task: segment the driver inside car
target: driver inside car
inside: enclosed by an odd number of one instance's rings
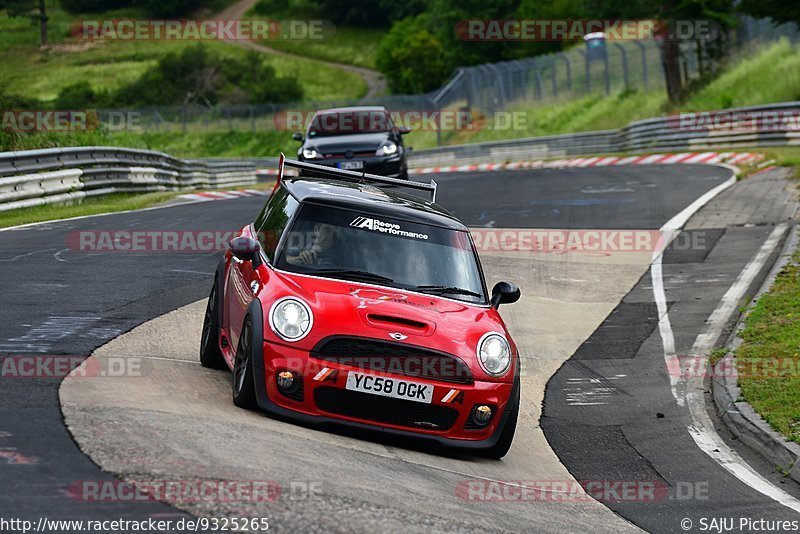
[[[331,225],[319,223],[314,225],[312,234],[311,245],[303,250],[287,253],[286,260],[290,263],[296,265],[307,265],[311,266],[330,265],[336,265],[335,254],[338,244],[338,239],[336,229]]]

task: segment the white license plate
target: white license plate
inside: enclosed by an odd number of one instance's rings
[[[431,403],[433,395],[433,385],[389,378],[380,377],[351,371],[347,374],[346,389],[349,390],[424,403]]]
[[[364,161],[350,161],[348,162],[342,162],[338,164],[339,168],[345,170],[358,170],[363,169],[364,165]]]

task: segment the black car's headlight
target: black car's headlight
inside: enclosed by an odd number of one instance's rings
[[[317,158],[319,154],[318,153],[314,148],[304,148],[303,151],[303,157],[306,159],[313,159]]]
[[[286,297],[275,302],[272,307],[269,314],[269,322],[272,329],[277,335],[286,341],[292,342],[300,340],[308,334],[313,324],[313,315],[307,304],[300,300],[292,297]]]
[[[483,370],[491,376],[496,377],[500,376],[506,373],[509,368],[511,361],[511,351],[507,340],[500,334],[493,331],[483,335],[478,343],[477,352],[478,360]]]
[[[393,142],[387,141],[380,146],[376,152],[377,157],[378,156],[392,155],[398,152],[398,146]]]

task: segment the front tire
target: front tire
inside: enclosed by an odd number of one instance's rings
[[[218,293],[218,278],[215,276],[213,285],[209,296],[205,314],[201,337],[200,350],[200,362],[205,367],[213,369],[227,369],[227,365],[224,359],[219,346],[219,338],[220,328],[219,319],[220,301]]]
[[[245,320],[241,333],[234,363],[232,386],[233,392],[233,403],[239,407],[250,410],[256,410],[258,406],[255,389],[255,384],[253,366],[253,335],[252,319],[248,316]]]
[[[483,452],[483,456],[493,459],[501,459],[507,454],[512,444],[518,419],[519,406],[517,405],[507,421],[499,439],[493,446]],[[517,404],[520,402],[517,399]]]
[[[512,444],[517,424],[521,400],[519,369],[518,367],[514,387],[516,391],[514,398],[510,400],[506,407],[506,410],[512,410],[497,442],[489,448],[482,451],[482,456],[494,459],[501,459],[507,454]]]

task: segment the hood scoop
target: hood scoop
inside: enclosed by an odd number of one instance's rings
[[[374,327],[386,330],[394,330],[426,336],[432,334],[436,325],[406,317],[388,314],[368,313],[365,317],[367,324]]]
[[[388,327],[399,326],[404,326],[408,328],[424,330],[430,326],[426,323],[404,317],[382,314],[367,314],[368,321],[378,325],[383,325]]]

